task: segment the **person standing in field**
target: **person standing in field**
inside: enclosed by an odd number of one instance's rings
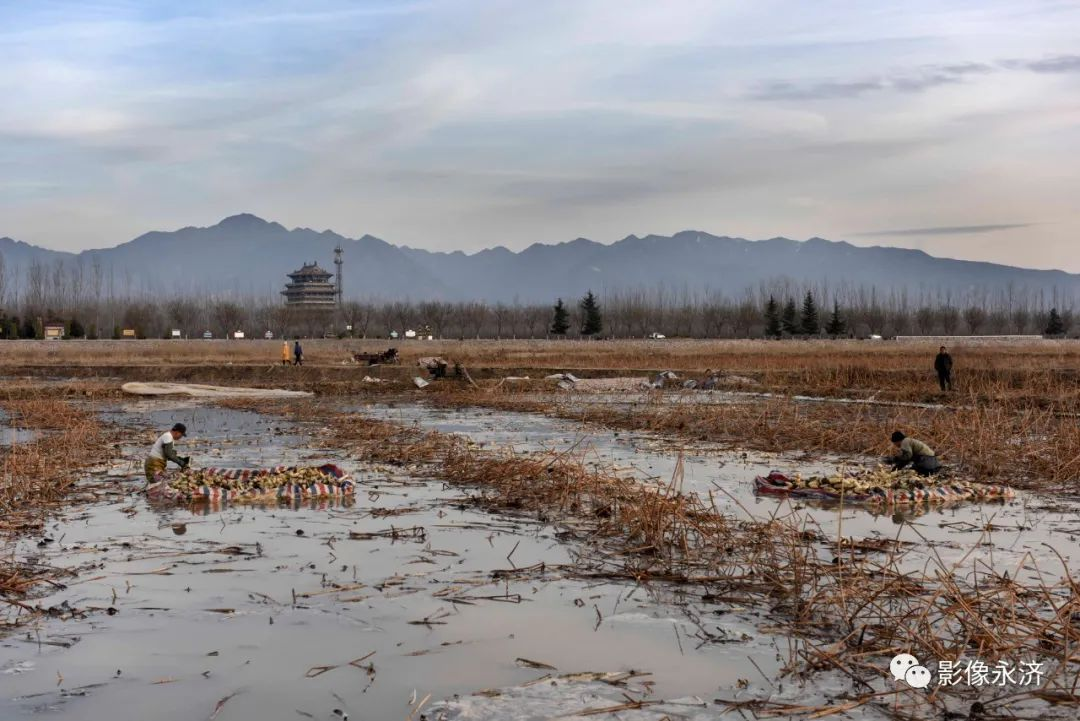
[[[941,346],[934,362],[934,367],[937,374],[941,391],[952,390],[951,374],[953,363],[952,359],[947,351],[945,346]]]
[[[290,360],[290,352],[289,345],[287,340],[283,340],[281,355],[281,363],[283,366],[289,364]]]
[[[293,351],[293,366],[298,366],[296,365],[302,366],[303,362],[303,350],[298,339],[294,344]]]
[[[942,469],[934,451],[925,443],[917,439],[908,437],[900,431],[895,431],[891,437],[891,441],[898,450],[898,454],[886,460],[898,471],[910,465],[919,475],[926,476],[933,475]]]
[[[181,457],[176,454],[173,443],[186,435],[186,426],[182,423],[176,423],[171,429],[158,437],[153,445],[149,454],[144,463],[144,474],[149,483],[154,482],[156,475],[166,469],[168,460],[174,462],[182,469],[187,468],[190,462],[190,457]]]

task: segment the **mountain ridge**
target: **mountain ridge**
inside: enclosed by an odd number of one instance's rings
[[[290,271],[313,259],[330,268],[335,245],[344,248],[344,290],[347,297],[422,300],[426,299],[547,302],[556,297],[576,297],[589,289],[599,292],[664,288],[671,292],[721,292],[732,295],[781,277],[803,283],[872,287],[886,291],[926,292],[937,289],[959,292],[1022,290],[1080,295],[1080,274],[934,256],[921,250],[881,246],[860,246],[818,237],[798,241],[780,236],[758,241],[686,229],[669,236],[632,234],[608,244],[581,237],[552,244],[534,243],[517,252],[500,245],[470,253],[397,246],[368,233],[353,239],[329,229],[289,228],[250,213],[239,213],[206,227],[188,226],[172,231],[151,230],[116,246],[72,253],[47,249],[7,237],[0,238],[0,252],[9,270],[41,263],[91,261],[116,273],[131,274],[164,293],[277,294]]]

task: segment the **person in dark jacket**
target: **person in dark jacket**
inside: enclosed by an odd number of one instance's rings
[[[925,443],[917,439],[907,437],[900,431],[895,431],[890,438],[899,451],[897,455],[887,459],[895,469],[899,470],[910,465],[919,475],[926,476],[933,475],[942,469],[934,451]]]
[[[953,363],[951,357],[947,351],[945,346],[941,346],[934,362],[934,368],[937,373],[940,387],[942,391],[952,390],[951,372]]]
[[[303,362],[303,350],[298,339],[294,344],[293,353],[293,365],[295,366],[299,365],[302,366]]]

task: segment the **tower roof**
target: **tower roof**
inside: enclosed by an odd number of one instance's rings
[[[298,270],[293,272],[296,274],[305,273],[310,274],[320,274],[324,273],[329,275],[329,273],[319,266],[316,261],[311,263],[306,263]]]

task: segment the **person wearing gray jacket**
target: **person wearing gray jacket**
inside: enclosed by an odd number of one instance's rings
[[[935,452],[925,443],[917,439],[908,437],[900,431],[895,431],[891,437],[891,441],[898,450],[897,455],[886,459],[895,469],[899,470],[909,466],[920,475],[925,476],[933,475],[941,470],[941,465],[936,456]]]

